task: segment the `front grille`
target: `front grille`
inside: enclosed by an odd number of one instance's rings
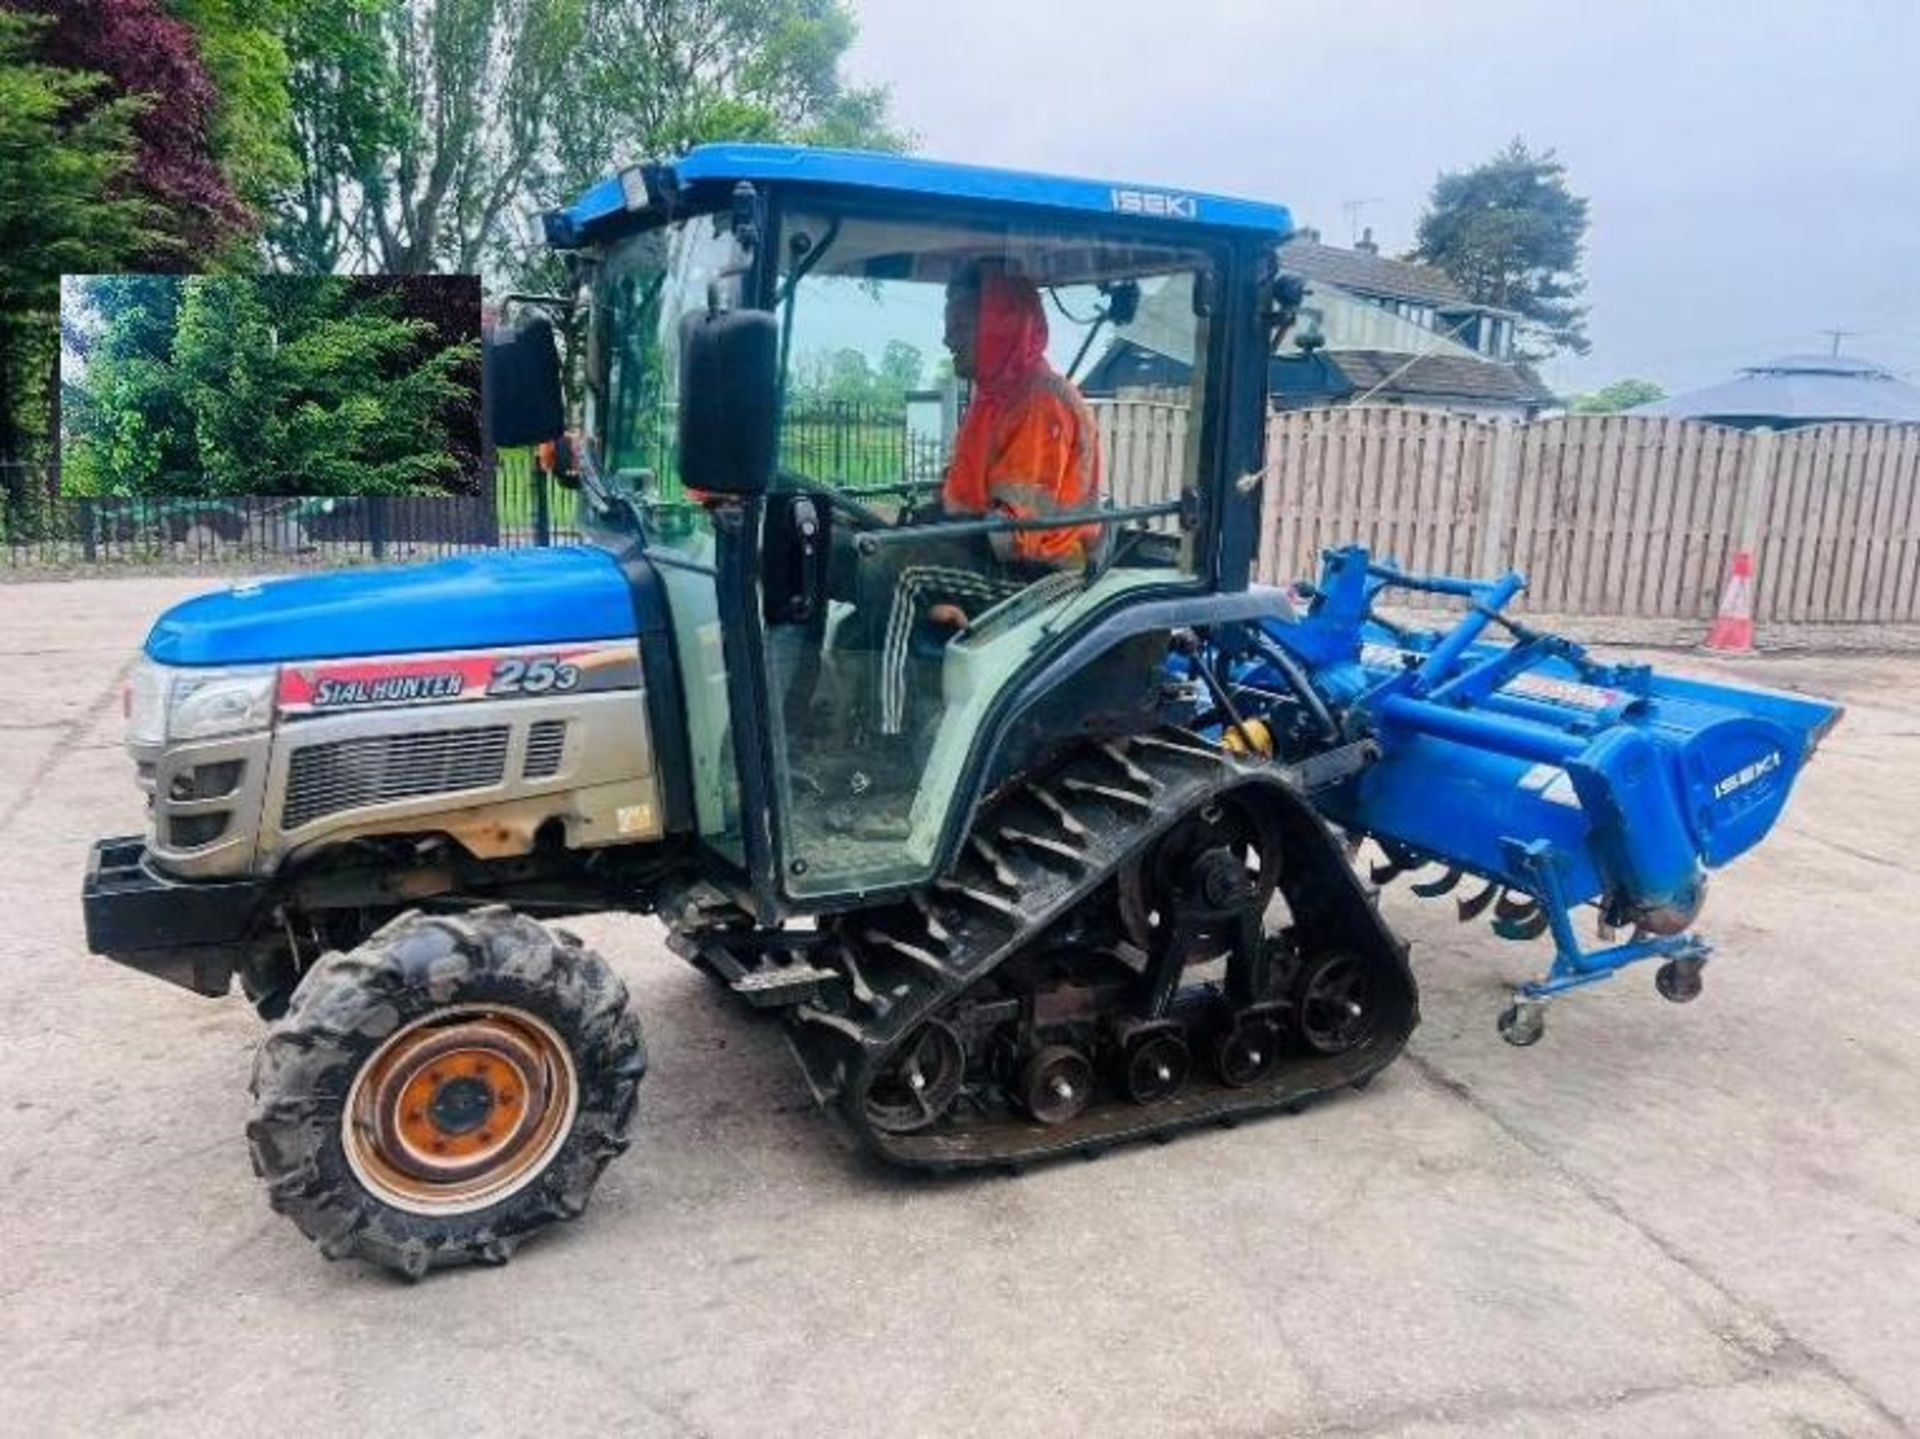
[[[291,831],[328,815],[376,803],[489,787],[502,781],[510,729],[501,725],[360,738],[312,744],[292,752],[281,828]]]
[[[567,722],[563,720],[541,720],[530,725],[523,766],[523,778],[529,780],[549,778],[559,771],[563,759]]]

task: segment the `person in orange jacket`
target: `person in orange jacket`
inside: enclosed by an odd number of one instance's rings
[[[1042,519],[1091,509],[1098,504],[1102,472],[1097,428],[1082,395],[1047,361],[1048,325],[1038,290],[1028,278],[975,265],[963,269],[948,288],[944,336],[958,377],[972,382],[973,392],[940,493],[941,508],[950,516]],[[897,574],[885,628],[880,667],[879,731],[898,736],[904,728],[910,640],[922,618],[950,628],[964,627],[970,614],[1020,590],[1048,571],[1085,566],[1102,536],[1098,524],[993,532],[982,546],[944,542],[939,553],[910,561]]]
[[[940,494],[950,514],[1034,519],[1087,509],[1095,502],[1101,481],[1098,436],[1090,411],[1076,388],[1047,362],[1048,324],[1037,287],[1025,277],[975,267],[964,271],[948,289],[944,339],[954,358],[955,373],[975,387]],[[992,536],[999,559],[1057,567],[1083,563],[1100,537],[1097,525],[1018,531]]]

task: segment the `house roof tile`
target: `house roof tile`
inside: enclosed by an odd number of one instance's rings
[[[1359,395],[1379,388],[1381,395],[1399,398],[1425,397],[1454,400],[1475,400],[1545,406],[1556,402],[1556,398],[1528,367],[1449,355],[1411,357],[1403,353],[1372,350],[1339,350],[1326,352],[1326,358],[1345,375]]]
[[[1278,253],[1281,269],[1310,281],[1320,281],[1361,294],[1402,300],[1444,308],[1454,307],[1473,308],[1472,302],[1445,273],[1431,266],[1299,239],[1285,244]]]

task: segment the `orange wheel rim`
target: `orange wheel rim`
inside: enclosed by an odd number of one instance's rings
[[[467,1212],[505,1199],[541,1173],[567,1137],[579,1098],[571,1052],[549,1025],[522,1010],[488,1007],[461,1007],[436,1013],[391,1035],[355,1077],[343,1119],[343,1148],[355,1175],[381,1199],[401,1209],[428,1215]]]

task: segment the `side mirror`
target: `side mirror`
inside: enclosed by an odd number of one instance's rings
[[[543,316],[535,316],[488,336],[484,348],[483,377],[483,403],[489,437],[497,448],[515,448],[534,445],[559,437],[566,428],[557,348],[552,324]]]
[[[778,323],[772,313],[750,310],[692,314],[682,322],[680,371],[679,460],[681,477],[687,488],[724,495],[751,496],[765,493],[771,487],[776,459],[778,387]]]
[[[1265,306],[1265,317],[1270,336],[1269,351],[1276,350],[1297,319],[1306,294],[1306,283],[1296,275],[1280,273],[1273,277],[1268,287]]]

